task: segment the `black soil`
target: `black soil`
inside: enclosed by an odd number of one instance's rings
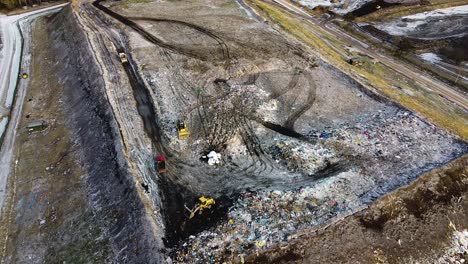
[[[160,259],[158,243],[150,234],[150,225],[146,220],[144,207],[138,196],[132,177],[128,172],[126,164],[120,149],[119,130],[110,106],[106,98],[104,82],[99,69],[95,62],[93,53],[87,43],[87,38],[71,12],[71,7],[67,7],[51,20],[48,30],[53,40],[51,47],[55,55],[54,60],[62,63],[56,75],[64,86],[64,107],[67,113],[69,126],[81,148],[81,162],[87,173],[84,178],[88,187],[89,205],[98,220],[95,224],[102,227],[111,244],[113,259],[116,263],[124,263],[130,261],[134,263],[158,263]]]
[[[468,54],[467,50],[468,42],[468,35],[465,35],[464,37],[451,39],[449,42],[449,44],[439,50],[438,52],[442,55],[455,63],[456,65],[468,61]]]
[[[397,5],[401,5],[397,3],[387,3],[386,1],[382,0],[378,0],[376,1],[370,2],[357,9],[350,13],[352,17],[359,17],[367,15],[372,13],[380,9],[381,8],[385,8]]]

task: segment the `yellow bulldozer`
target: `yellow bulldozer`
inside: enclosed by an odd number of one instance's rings
[[[190,132],[184,120],[178,120],[176,125],[178,133],[179,140],[180,139],[185,139],[189,137],[190,136]]]
[[[128,59],[126,54],[122,52],[119,53],[119,57],[120,59],[122,64],[128,63]]]

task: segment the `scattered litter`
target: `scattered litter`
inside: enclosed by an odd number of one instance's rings
[[[207,156],[208,160],[208,164],[211,166],[216,165],[214,164],[219,164],[221,160],[221,154],[214,151],[211,151]]]
[[[385,163],[374,162],[364,168],[357,166],[341,166],[329,177],[325,177],[300,188],[241,192],[239,198],[228,211],[225,220],[209,229],[190,237],[179,246],[173,249],[173,263],[217,263],[242,262],[242,257],[283,243],[287,243],[301,231],[326,223],[331,219],[349,214],[358,210],[385,193],[414,179],[393,177],[395,164],[412,164],[401,169],[400,173],[411,173],[416,177],[414,171],[441,160],[440,155],[448,159],[462,149],[454,149],[452,143],[444,140],[445,132],[436,132],[434,127],[406,111],[402,110],[389,114],[378,111],[368,116],[363,116],[355,122],[310,131],[306,137],[317,140],[312,144],[305,144],[299,139],[278,135],[267,145],[263,144],[264,149],[274,160],[288,169],[307,176],[314,176],[333,165],[350,159],[344,153],[362,158],[386,160]],[[428,153],[435,153],[440,156],[429,156]],[[421,144],[417,142],[430,142],[433,144]],[[422,155],[427,158],[421,160]]]
[[[449,247],[445,251],[443,256],[438,259],[437,263],[464,263],[468,254],[468,230],[464,229],[466,230],[460,231],[455,230],[452,236],[452,239]]]
[[[287,242],[290,236],[300,230],[323,222],[331,216],[336,216],[338,212],[349,210],[344,202],[331,199],[327,196],[321,197],[314,188],[300,188],[295,190],[285,191],[280,190],[256,192],[243,192],[237,204],[230,209],[227,216],[227,221],[217,226],[215,230],[204,231],[196,236],[190,236],[187,242],[177,249],[177,254],[173,260],[177,263],[191,263],[195,262],[200,263],[221,263],[228,260],[220,259],[225,251],[243,253],[255,252],[261,249],[271,247],[276,241]]]

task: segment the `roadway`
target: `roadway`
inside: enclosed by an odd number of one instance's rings
[[[284,0],[272,0],[278,5],[297,15],[313,25],[320,28],[332,36],[346,43],[356,49],[360,52],[368,55],[374,58],[384,65],[408,78],[413,80],[422,87],[432,92],[436,93],[450,101],[462,107],[466,110],[468,109],[468,99],[466,95],[454,89],[446,84],[427,75],[421,71],[415,68],[397,61],[373,49],[366,44],[358,40],[342,30],[342,29],[331,23],[323,23],[302,9]]]
[[[30,37],[31,33],[30,22],[38,17],[57,12],[66,4],[59,5],[12,16],[0,16],[0,32],[3,43],[3,47],[0,51],[0,115],[0,138],[2,138],[0,149],[0,208],[3,208],[3,204],[5,197],[7,180],[10,174],[14,157],[14,149],[15,141],[22,110],[23,103],[25,98],[28,84],[28,80],[18,81],[21,69],[28,73],[30,66],[30,55],[31,41]]]

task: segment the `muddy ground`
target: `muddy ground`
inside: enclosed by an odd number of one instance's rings
[[[153,100],[160,134],[156,144],[159,151],[168,155],[169,172],[159,177],[164,184],[160,186],[166,209],[165,216],[172,220],[167,225],[171,242],[183,239],[176,248],[179,252],[172,256],[179,262],[207,261],[212,258],[225,261],[252,251],[255,243],[264,243],[269,247],[309,225],[317,225],[369,203],[384,194],[411,181],[422,173],[447,162],[466,152],[466,144],[383,98],[369,92],[328,64],[313,57],[305,47],[240,9],[236,2],[220,0],[180,2],[167,1],[139,4],[113,2],[102,4],[137,24],[147,33],[157,37],[163,45],[145,40],[146,36],[132,30],[128,31],[128,47]],[[265,212],[261,210],[249,213],[252,217],[243,218],[244,210],[241,205],[250,202],[250,195],[257,195],[261,201],[274,190],[286,192],[286,196],[299,192],[305,187],[310,199],[338,202],[341,206],[323,209],[328,212],[305,221],[300,215],[289,222],[295,228],[287,231],[281,229],[276,215],[260,219]],[[189,212],[183,207],[192,207],[197,196],[203,195],[230,202],[212,210],[221,214],[201,216],[187,221]],[[179,119],[187,120],[192,136],[187,140],[178,140],[175,123]],[[222,159],[221,165],[209,166],[203,158],[211,150],[221,153]],[[237,216],[234,226],[226,224],[232,215]],[[165,188],[176,185],[177,199],[171,198],[176,193]],[[237,232],[236,243],[226,237]],[[229,248],[228,256],[223,254],[222,248]],[[210,224],[198,227],[200,221]],[[240,226],[247,226],[248,230],[239,230]],[[191,195],[184,196],[184,190]]]

